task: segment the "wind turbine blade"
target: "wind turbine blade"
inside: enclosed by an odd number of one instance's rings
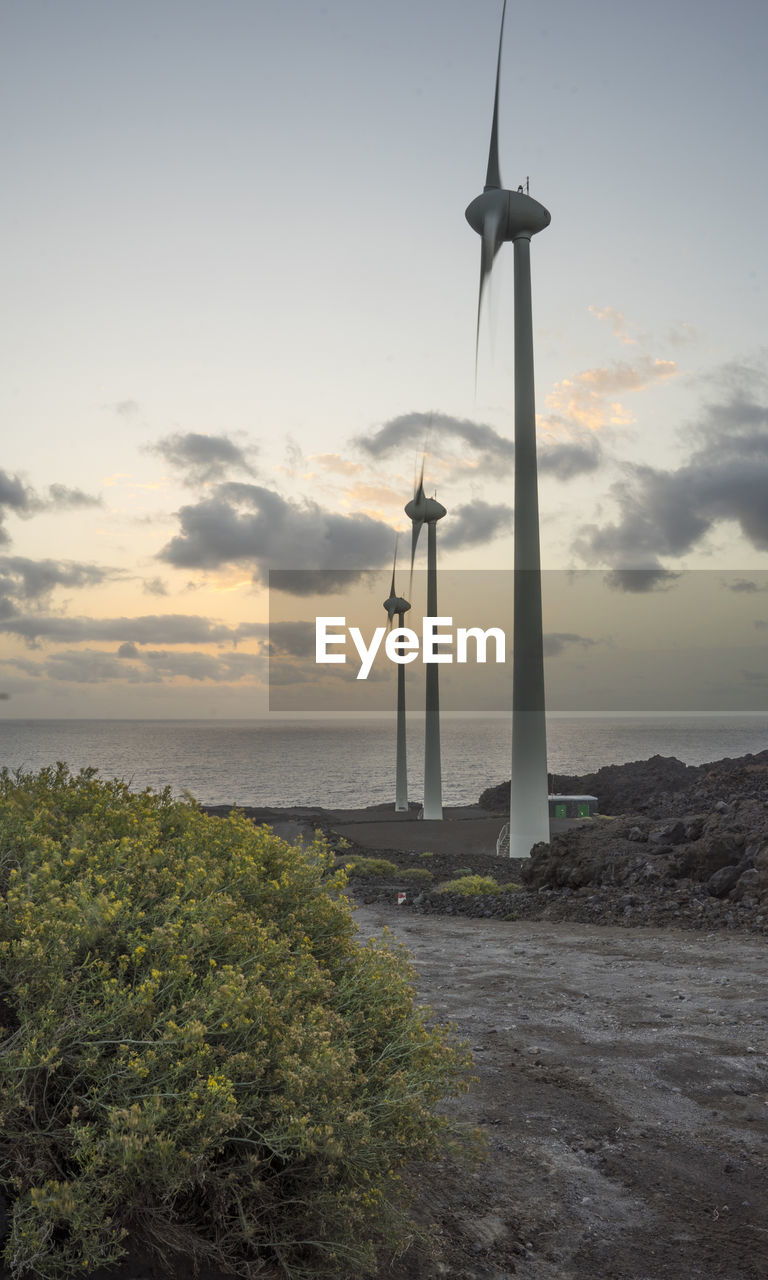
[[[412,533],[412,538],[411,559],[409,583],[409,597],[412,596],[414,565],[416,551],[419,537],[424,521],[422,520],[413,520]]]
[[[396,597],[395,577],[397,561],[397,554],[399,534],[396,534],[393,558],[393,562],[391,583],[389,601],[394,601]],[[388,607],[388,630],[392,629],[395,612],[393,605],[390,611]]]
[[[412,536],[411,559],[409,583],[409,596],[412,595],[414,563],[418,540],[424,520],[424,515],[412,517]],[[416,508],[420,506],[424,507],[425,499],[423,483],[425,466],[425,455],[423,455],[419,478],[415,489],[413,503]]]
[[[498,137],[498,116],[500,73],[503,38],[504,23],[506,8],[506,0],[504,0],[499,41],[493,115],[485,189],[493,188],[502,189],[502,183],[499,164]]]
[[[477,370],[479,354],[479,343],[483,297],[486,283],[490,276],[494,260],[501,246],[502,240],[500,234],[500,216],[497,210],[490,210],[484,219],[481,243],[481,259],[477,317],[476,340],[475,380],[477,384]]]

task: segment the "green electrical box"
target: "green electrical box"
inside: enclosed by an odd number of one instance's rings
[[[598,813],[598,801],[596,797],[587,795],[566,795],[558,793],[548,796],[549,815],[551,819],[562,819],[590,818]]]

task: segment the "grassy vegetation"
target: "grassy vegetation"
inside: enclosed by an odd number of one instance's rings
[[[352,860],[348,859],[340,864],[349,877],[366,878],[390,878],[398,875],[398,868],[396,864],[388,859],[369,857],[358,857]]]
[[[434,1104],[466,1088],[467,1053],[415,1003],[406,953],[382,940],[359,944],[341,874],[321,841],[304,851],[234,813],[225,819],[204,816],[191,802],[174,802],[169,793],[132,795],[120,782],[100,782],[92,769],[73,777],[63,766],[34,775],[0,774],[0,1188],[8,1199],[9,1225],[2,1256],[12,1275],[54,1280],[85,1275],[122,1257],[131,1232],[158,1256],[185,1254],[190,1275],[199,1262],[254,1280],[265,1265],[288,1278],[360,1276],[372,1265],[377,1241],[394,1239],[402,1221],[400,1171],[409,1161],[441,1158],[450,1131]]]
[[[420,868],[414,867],[399,871],[399,878],[404,881],[422,883],[427,883],[434,880],[434,874],[426,868]]]
[[[503,888],[490,876],[469,874],[455,878],[440,885],[437,891],[443,893],[452,893],[467,896],[500,894]]]

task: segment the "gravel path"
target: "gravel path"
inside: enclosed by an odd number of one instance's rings
[[[531,1280],[661,1280],[763,1280],[768,1274],[768,1216],[764,1202],[768,1171],[768,949],[761,938],[652,929],[594,928],[576,923],[480,920],[404,915],[376,905],[357,909],[358,925],[365,936],[387,925],[415,956],[420,999],[433,1006],[440,1020],[453,1019],[474,1050],[479,1082],[451,1109],[486,1131],[491,1159],[474,1175],[444,1166],[422,1176],[419,1215],[437,1234],[429,1254],[413,1252],[384,1274],[391,1280],[426,1280],[443,1275],[469,1280],[499,1280],[513,1274]]]

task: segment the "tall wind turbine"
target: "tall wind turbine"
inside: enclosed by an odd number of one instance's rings
[[[423,819],[442,820],[442,803],[438,664],[428,663],[426,667],[426,699]],[[436,532],[437,521],[447,514],[446,508],[434,498],[427,498],[424,493],[423,483],[424,467],[422,462],[421,473],[414,497],[404,508],[412,523],[412,539],[411,570],[412,574],[417,545],[422,526],[426,523],[428,534],[427,617],[437,617],[437,565]]]
[[[397,721],[395,811],[408,811],[406,734],[405,679],[405,664],[399,663],[397,667]],[[397,614],[399,628],[404,628],[404,615],[412,607],[407,600],[397,595],[395,585],[395,576],[397,557],[397,544],[396,542],[389,598],[383,603],[388,615],[390,627]]]
[[[465,218],[481,237],[481,256],[477,328],[478,340],[484,287],[502,242],[514,242],[514,346],[515,414],[513,698],[509,856],[528,857],[533,843],[550,840],[549,826],[537,475],[530,261],[530,237],[550,225],[551,213],[519,187],[516,192],[502,188],[498,152],[498,112],[501,57],[506,0],[504,0],[497,63],[493,118],[484,192],[469,204]]]

